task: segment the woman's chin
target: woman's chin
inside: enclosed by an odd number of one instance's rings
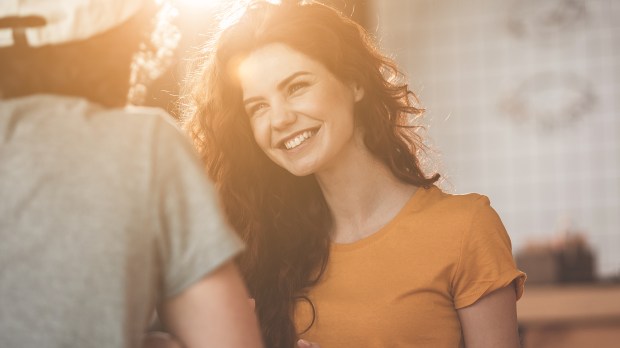
[[[283,168],[287,170],[290,173],[295,176],[302,177],[314,174],[316,170],[314,169],[316,169],[314,165],[302,164],[294,164],[296,165],[291,165],[283,166]]]

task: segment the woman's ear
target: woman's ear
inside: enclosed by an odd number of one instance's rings
[[[363,99],[364,95],[364,88],[358,82],[354,81],[355,82],[352,82],[350,86],[353,92],[355,102],[358,102]]]

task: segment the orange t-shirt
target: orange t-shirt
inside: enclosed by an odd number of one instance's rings
[[[318,343],[323,348],[355,347],[359,348],[410,347],[454,348],[463,346],[462,331],[456,310],[470,305],[491,292],[509,285],[516,279],[517,299],[522,295],[525,275],[516,268],[511,252],[511,242],[497,213],[491,208],[487,197],[476,194],[450,195],[433,186],[429,189],[420,188],[391,222],[371,236],[351,244],[332,244],[329,264],[320,282],[308,293],[316,312],[315,323],[300,337]],[[295,310],[295,321],[298,332],[303,332],[312,323],[312,309],[307,302],[299,301]]]

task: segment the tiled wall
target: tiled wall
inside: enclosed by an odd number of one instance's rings
[[[505,222],[517,251],[531,241],[558,239],[567,228],[584,233],[597,254],[597,269],[600,277],[620,276],[620,20],[620,0],[481,0],[469,1],[447,0],[374,0],[375,22],[382,47],[392,54],[408,75],[410,83],[427,109],[429,131],[447,181],[443,186],[456,193],[479,192],[487,194]]]

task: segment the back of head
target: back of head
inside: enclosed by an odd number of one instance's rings
[[[69,0],[57,1],[35,0],[3,0],[0,4],[0,98],[5,99],[41,93],[82,97],[106,106],[121,106],[126,104],[130,83],[133,55],[140,50],[140,45],[152,27],[156,6],[154,0]]]

